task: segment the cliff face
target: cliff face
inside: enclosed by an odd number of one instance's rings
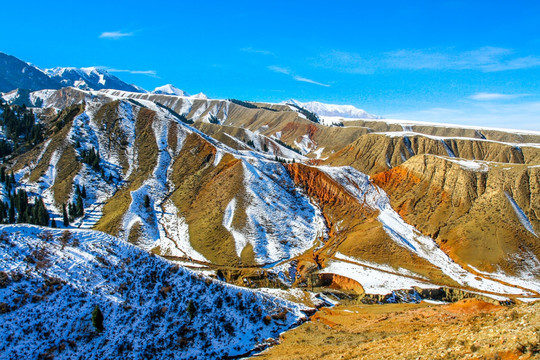
[[[300,164],[289,164],[287,169],[292,179],[320,208],[329,229],[327,238],[311,255],[311,261],[323,267],[338,253],[371,263],[389,265],[396,269],[401,268],[406,269],[441,283],[452,284],[455,283],[432,264],[392,239],[378,218],[380,213],[364,198],[363,203],[353,196],[345,187],[320,169]]]
[[[499,268],[511,273],[518,273],[525,261],[537,261],[529,255],[539,256],[538,236],[540,229],[539,168],[534,166],[466,161],[428,155],[423,155],[412,158],[400,166],[373,176],[373,181],[387,192],[393,206],[407,222],[419,229],[424,234],[434,238],[445,252],[461,264],[470,264],[481,270],[488,271],[495,271]]]
[[[384,134],[369,134],[361,136],[360,138],[329,157],[325,163],[336,166],[350,165],[363,172],[370,174],[375,174],[401,164],[416,155],[428,154],[472,160],[481,160],[505,163],[539,165],[540,161],[540,148],[535,145],[523,145],[469,138],[439,138],[426,136],[419,134],[405,134],[397,132]]]

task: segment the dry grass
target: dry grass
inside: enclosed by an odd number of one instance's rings
[[[520,305],[510,309],[485,303],[478,300],[465,300],[459,303],[447,306],[435,306],[423,303],[419,304],[373,305],[340,306],[330,309],[324,309],[313,316],[311,321],[283,334],[280,339],[280,344],[257,356],[257,358],[280,359],[432,359],[461,359],[465,358],[488,359],[524,359],[537,358],[536,350],[540,340],[537,329],[540,319],[540,303],[532,305]],[[510,316],[513,311],[517,312],[518,317]]]
[[[243,171],[240,161],[229,155],[225,155],[217,166],[212,166],[216,150],[213,146],[195,134],[191,134],[186,139],[182,150],[173,165],[173,172],[171,178],[175,186],[175,190],[171,196],[171,200],[180,211],[181,216],[184,216],[189,226],[190,242],[193,247],[211,261],[217,264],[234,264],[239,262],[232,236],[222,225],[224,210],[233,197],[240,195],[243,189]],[[242,209],[237,208],[235,215],[242,212]]]
[[[133,172],[128,180],[129,185],[119,190],[115,194],[105,205],[103,209],[103,215],[95,226],[95,229],[114,235],[118,235],[122,225],[122,219],[125,213],[128,209],[132,201],[130,192],[139,188],[142,184],[151,174],[157,163],[158,150],[154,133],[152,128],[152,124],[154,120],[155,113],[147,109],[142,109],[139,113],[136,123],[136,133],[137,135],[135,145],[138,157],[137,161],[138,165],[137,169]]]
[[[64,150],[57,164],[57,169],[56,180],[53,186],[54,198],[57,204],[63,204],[68,202],[71,193],[73,189],[73,180],[82,167],[81,163],[77,161],[75,151],[71,145],[68,145]]]

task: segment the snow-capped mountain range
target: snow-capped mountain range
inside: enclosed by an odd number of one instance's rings
[[[117,77],[109,73],[106,68],[94,67],[77,68],[73,67],[55,67],[57,68],[47,69],[43,71],[54,80],[58,81],[62,87],[71,86],[84,90],[116,89],[125,91],[138,92],[146,92],[138,87],[124,82]]]

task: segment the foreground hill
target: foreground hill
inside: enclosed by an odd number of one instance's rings
[[[275,337],[303,318],[301,306],[253,291],[231,286],[185,269],[103,233],[90,230],[70,230],[66,232],[27,225],[0,226],[0,359],[40,358],[71,359],[139,359],[143,358],[164,359],[183,359],[232,357],[247,353],[257,347],[264,347],[265,340]],[[102,333],[93,326],[92,312],[98,305],[104,317]]]

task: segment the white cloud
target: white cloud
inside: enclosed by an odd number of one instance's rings
[[[531,102],[508,104],[498,104],[487,102],[470,103],[472,105],[462,108],[432,108],[415,111],[404,112],[382,115],[387,118],[434,122],[465,125],[483,127],[508,128],[540,131],[540,101],[529,101]]]
[[[320,67],[334,70],[339,72],[355,74],[370,74],[374,72],[376,66],[376,62],[366,58],[360,54],[335,50],[330,53],[321,55],[315,62],[315,65]]]
[[[540,66],[540,57],[535,56],[517,57],[512,49],[492,47],[487,46],[469,51],[462,52],[446,51],[442,52],[438,51],[422,50],[401,50],[387,53],[386,63],[388,67],[395,68],[416,70],[423,69],[450,70],[475,70],[485,72],[495,72],[528,68]]]
[[[107,68],[107,71],[110,72],[124,73],[137,74],[145,75],[153,77],[158,77],[157,74],[158,73],[154,70],[135,70],[121,69]]]
[[[272,52],[267,50],[257,49],[256,49],[250,47],[239,49],[243,52],[258,54],[262,55],[273,56],[275,57],[276,55]]]
[[[278,66],[268,66],[268,69],[275,72],[284,74],[288,75],[292,72],[289,69]]]
[[[320,86],[326,87],[330,87],[330,85],[328,84],[321,83],[310,79],[299,76],[293,76],[293,79],[297,81],[309,83],[314,84]]]
[[[268,69],[274,72],[275,72],[291,76],[295,81],[304,82],[320,86],[326,87],[330,87],[330,85],[326,84],[307,78],[297,75],[293,74],[291,70],[290,69],[278,66],[268,66]]]
[[[114,31],[112,32],[104,32],[100,34],[99,38],[111,39],[115,40],[120,39],[125,37],[129,37],[134,35],[134,33],[132,32],[128,32]]]
[[[507,100],[514,99],[522,97],[529,96],[529,94],[510,94],[492,93],[480,92],[469,96],[470,99],[478,101],[486,101]]]
[[[540,56],[533,55],[523,56],[518,56],[513,49],[486,46],[468,51],[456,51],[452,48],[443,50],[423,49],[404,49],[388,52],[380,56],[371,56],[350,52],[339,51],[335,50],[327,54],[323,54],[315,61],[314,65],[346,73],[370,74],[379,69],[428,70],[472,70],[484,72],[495,72],[540,67]]]

